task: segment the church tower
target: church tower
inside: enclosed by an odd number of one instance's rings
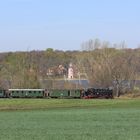
[[[68,79],[73,79],[74,77],[74,73],[72,63],[69,64],[68,73]]]

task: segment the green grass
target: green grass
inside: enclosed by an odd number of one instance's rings
[[[62,99],[58,100],[44,99],[0,99],[0,140],[140,140],[140,99],[124,100],[72,100]]]
[[[139,108],[140,106],[140,99],[118,99],[112,100],[114,99],[108,100],[104,99],[98,100],[93,100],[75,99],[0,99],[0,110],[33,110],[44,109],[61,108],[81,108],[90,108],[88,107],[97,108],[121,108],[119,107],[123,108],[127,107],[131,108],[132,107]]]

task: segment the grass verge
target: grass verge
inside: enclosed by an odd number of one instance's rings
[[[126,107],[133,108],[131,107],[139,108],[140,106],[140,99],[121,99],[109,100],[101,99],[103,100],[95,99],[97,100],[91,99],[93,100],[75,99],[0,99],[0,110],[33,110],[44,109],[61,108],[66,108],[79,107],[83,108],[87,107],[104,108],[108,107],[109,108],[118,108],[122,107],[122,108]]]

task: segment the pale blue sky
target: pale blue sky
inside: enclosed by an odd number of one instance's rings
[[[81,50],[81,43],[90,39],[98,38],[103,41],[108,41],[112,43],[120,43],[121,41],[125,41],[129,47],[133,48],[138,46],[140,43],[140,0],[0,0],[0,52],[7,51],[13,51],[40,50],[44,50],[47,48],[52,48],[62,50]]]

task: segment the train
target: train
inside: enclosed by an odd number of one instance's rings
[[[89,88],[87,89],[5,89],[0,89],[0,98],[47,98],[45,99],[54,98],[61,98],[72,99],[76,98],[83,99],[92,99],[96,98],[101,99],[113,99],[113,89],[105,88]]]

